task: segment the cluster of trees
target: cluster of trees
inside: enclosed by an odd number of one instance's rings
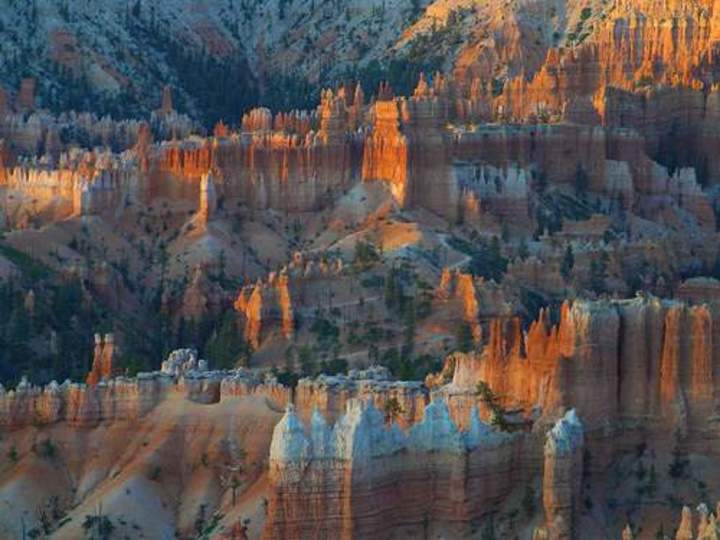
[[[83,301],[81,285],[77,280],[44,284],[40,283],[34,302],[27,302],[29,289],[19,282],[11,280],[0,283],[0,380],[10,386],[15,386],[22,376],[29,376],[33,381],[48,382],[52,379],[63,380],[67,378],[78,380],[86,376],[92,356],[93,329],[102,329],[105,325],[105,314],[96,306],[88,305]]]
[[[448,243],[455,249],[470,256],[471,260],[467,266],[467,270],[475,276],[479,276],[489,280],[491,279],[498,283],[502,281],[503,277],[507,270],[508,264],[508,260],[503,254],[499,238],[495,236],[488,242],[480,237],[475,237],[472,243],[456,237],[451,238]]]
[[[98,296],[91,294],[80,279],[61,276],[21,252],[0,243],[0,252],[21,270],[21,277],[0,282],[0,381],[14,387],[23,375],[36,383],[46,383],[53,379],[60,381],[66,380],[83,381],[91,366],[95,333],[114,332],[122,337],[116,358],[118,369],[129,374],[156,369],[169,352],[179,347],[195,347],[216,369],[250,364],[252,349],[243,338],[238,315],[231,310],[219,315],[209,315],[199,320],[181,320],[176,325],[161,309],[161,290],[148,291],[146,302],[136,311],[110,309]],[[121,272],[123,279],[130,278]]]

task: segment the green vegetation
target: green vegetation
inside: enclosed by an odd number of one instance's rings
[[[589,177],[584,167],[579,163],[578,163],[575,174],[574,181],[575,192],[578,197],[585,198],[589,187]]]
[[[365,270],[372,266],[380,260],[380,255],[377,249],[372,243],[360,240],[358,240],[355,245],[354,254],[354,265],[361,270]]]
[[[48,460],[52,460],[56,457],[57,453],[57,449],[55,445],[51,439],[47,438],[42,441],[39,445],[35,444],[33,446],[33,450],[38,456]]]
[[[672,453],[673,460],[668,467],[668,475],[675,480],[687,477],[689,473],[688,471],[690,464],[689,460],[676,446]]]
[[[162,469],[159,465],[155,465],[153,466],[152,466],[148,474],[148,478],[152,481],[154,482],[158,482],[161,478],[162,474]]]
[[[51,270],[43,264],[24,253],[5,244],[0,244],[0,255],[7,259],[18,267],[24,275],[26,275],[30,280],[35,281],[46,278],[51,274]]]
[[[476,387],[476,394],[491,413],[491,424],[499,430],[502,431],[509,431],[509,425],[505,417],[505,412],[500,404],[498,399],[488,384],[481,380]]]
[[[534,514],[536,510],[535,491],[531,485],[527,483],[525,490],[522,501],[522,506],[526,517],[531,518]]]
[[[383,411],[385,416],[385,421],[387,424],[391,424],[397,420],[397,418],[405,412],[396,397],[390,397],[385,403],[383,407]]]
[[[493,236],[489,243],[482,238],[476,238],[474,242],[469,242],[460,238],[453,237],[448,240],[448,244],[455,249],[472,257],[467,268],[469,272],[476,276],[494,280],[499,284],[502,280],[504,275],[507,270],[508,259],[503,256],[500,244],[500,240],[497,236]]]
[[[591,261],[588,288],[597,294],[601,294],[607,291],[606,281],[607,268],[609,261],[609,256],[606,251],[602,251],[600,257],[596,258]]]
[[[15,445],[11,446],[7,453],[7,457],[9,461],[13,464],[17,463],[19,459],[19,455],[16,447],[14,446]]]
[[[99,513],[95,515],[86,515],[85,519],[82,525],[86,538],[93,540],[106,540],[111,537],[115,527],[108,516],[102,515],[99,510]]]
[[[242,337],[242,333],[237,320],[237,314],[233,311],[227,311],[221,320],[220,326],[214,330],[209,340],[205,343],[203,356],[211,361],[213,368],[218,369],[229,369],[239,366],[249,367],[252,352],[251,348]]]
[[[570,243],[568,243],[564,254],[560,269],[560,272],[565,281],[569,282],[572,276],[572,271],[574,267],[574,255],[572,247]]]
[[[456,349],[461,352],[467,353],[474,349],[474,340],[471,327],[468,322],[462,321],[458,326],[456,330]]]

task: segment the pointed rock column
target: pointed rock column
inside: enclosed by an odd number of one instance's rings
[[[574,537],[574,516],[580,504],[582,481],[582,474],[584,442],[583,426],[574,410],[570,410],[548,433],[544,451],[543,501],[550,540],[569,540]]]

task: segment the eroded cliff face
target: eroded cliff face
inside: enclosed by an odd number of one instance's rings
[[[316,410],[332,423],[342,416],[350,400],[359,399],[373,403],[376,409],[383,412],[387,420],[395,421],[400,427],[405,428],[421,421],[430,396],[427,390],[419,381],[394,381],[386,367],[373,366],[365,370],[350,370],[347,376],[329,376],[321,375],[315,378],[304,378],[299,381],[295,394],[296,413],[305,422],[309,421]],[[395,407],[388,407],[391,402]]]
[[[570,407],[575,407],[588,425],[597,425],[610,419],[644,419],[683,431],[695,424],[712,409],[716,375],[714,365],[716,333],[713,323],[713,310],[706,305],[694,306],[650,297],[610,302],[566,302],[560,310],[558,324],[549,323],[550,313],[544,309],[524,333],[517,319],[497,319],[490,322],[480,353],[454,356],[451,361],[456,367],[452,385],[461,390],[472,391],[479,381],[485,381],[509,408],[521,407],[528,411],[537,406],[547,414]]]
[[[555,120],[562,118],[572,122],[634,128],[644,136],[650,156],[672,166],[683,164],[717,171],[717,158],[711,149],[718,136],[715,119],[717,115],[717,74],[713,64],[718,31],[718,5],[714,2],[658,2],[650,0],[641,2],[619,2],[612,5],[587,7],[589,19],[579,23],[565,47],[548,48],[543,65],[537,72],[509,78],[501,95],[495,101],[496,114],[503,118]]]
[[[112,342],[108,344],[107,339],[99,344],[100,353],[88,378],[88,385],[66,382],[59,384],[55,381],[43,387],[33,386],[25,380],[14,390],[2,390],[0,397],[0,424],[11,431],[31,426],[45,426],[63,422],[70,427],[89,427],[140,420],[163,402],[176,396],[198,403],[218,403],[225,397],[258,396],[268,399],[275,407],[283,407],[290,399],[290,390],[271,379],[266,380],[262,377],[247,370],[209,371],[205,363],[181,361],[176,356],[187,356],[186,350],[171,354],[162,371],[138,374],[135,378],[102,376],[99,380],[99,369],[106,367],[106,354],[112,354]]]
[[[407,139],[400,129],[400,111],[397,103],[394,99],[378,100],[374,105],[372,113],[373,119],[373,131],[367,138],[365,142],[365,150],[363,154],[362,177],[364,181],[380,181],[387,182],[390,186],[391,192],[400,205],[410,204],[407,186],[408,176],[408,143]]]
[[[100,381],[112,378],[115,373],[116,368],[114,365],[115,348],[114,337],[111,333],[104,336],[97,334],[95,336],[95,346],[91,372],[87,375],[86,383],[91,386],[97,385]]]
[[[521,465],[525,440],[522,436],[495,432],[481,422],[476,412],[469,430],[461,433],[451,420],[447,406],[443,401],[434,401],[425,408],[423,419],[404,432],[395,425],[387,427],[383,416],[374,406],[352,398],[343,416],[331,428],[319,411],[313,413],[308,434],[293,409],[289,409],[274,431],[270,454],[270,472],[271,492],[264,538],[301,538],[309,536],[331,536],[337,538],[389,538],[401,527],[419,534],[430,526],[456,531],[467,530],[467,524],[486,515],[491,505],[504,499],[524,473]]]
[[[544,450],[543,481],[543,503],[549,539],[569,539],[578,537],[582,534],[575,526],[576,519],[582,503],[582,498],[584,433],[583,426],[574,410],[571,410],[555,424],[553,428],[548,432]]]
[[[391,380],[386,369],[374,368],[339,376],[300,380],[295,392],[250,370],[210,371],[192,350],[175,351],[164,364],[161,372],[103,380],[92,386],[64,383],[38,388],[25,383],[0,395],[0,421],[10,434],[27,429],[114,427],[146,420],[172,404],[184,403],[216,407],[236,398],[260,398],[275,408],[291,405],[275,429],[269,452],[267,519],[263,534],[268,538],[339,537],[391,537],[399,531],[415,534],[438,532],[461,538],[492,518],[495,509],[520,498],[541,483],[542,511],[528,518],[536,538],[580,538],[585,522],[585,475],[604,471],[614,458],[636,447],[636,441],[655,441],[712,453],[716,436],[706,419],[713,414],[716,379],[714,307],[641,297],[631,300],[565,302],[554,325],[547,309],[524,332],[519,320],[507,317],[484,321],[479,353],[455,354],[448,360],[449,374],[437,378],[433,386]],[[495,518],[497,530],[516,535],[515,524]],[[484,382],[496,398],[479,393],[479,382]]]
[[[244,286],[238,293],[233,305],[235,310],[241,315],[245,339],[257,349],[264,340],[275,331],[288,341],[293,337],[295,330],[295,317],[294,310],[301,305],[304,316],[311,316],[313,310],[321,307],[327,293],[330,282],[340,279],[343,275],[343,265],[341,260],[319,261],[305,260],[301,253],[296,253],[293,261],[276,272],[272,272],[264,279],[258,279],[255,284]]]
[[[667,219],[666,205],[690,213],[700,226],[712,231],[715,223],[712,201],[705,188],[716,181],[717,161],[713,148],[719,137],[715,130],[717,92],[711,91],[699,99],[697,90],[671,87],[638,92],[605,86],[589,107],[598,113],[592,118],[576,118],[576,109],[550,123],[511,125],[479,124],[468,118],[456,101],[465,99],[461,82],[437,73],[432,79],[422,77],[411,97],[393,97],[388,89],[366,107],[362,89],[323,91],[319,108],[310,112],[271,113],[268,109],[253,109],[243,117],[239,132],[223,127],[211,137],[181,136],[172,128],[139,122],[131,128],[108,120],[106,130],[131,130],[123,155],[97,151],[81,153],[70,149],[56,134],[67,125],[38,119],[43,128],[43,156],[33,160],[4,158],[0,181],[4,189],[6,219],[14,224],[55,221],[71,216],[95,214],[116,215],[159,201],[171,201],[177,218],[187,202],[197,209],[195,235],[200,235],[220,207],[226,212],[271,210],[299,214],[329,209],[348,190],[361,181],[386,183],[400,209],[426,209],[452,223],[464,221],[475,226],[533,230],[538,202],[547,183],[564,191],[577,186],[579,177],[587,180],[585,188],[608,208],[619,207],[658,222]],[[13,132],[6,137],[14,149],[22,136]],[[83,117],[72,117],[68,125],[85,127]],[[162,142],[163,129],[170,129],[175,139]],[[151,144],[155,133],[161,134],[159,143]],[[169,123],[168,114],[157,116]]]
[[[150,183],[159,183],[168,175],[171,179],[197,181],[213,169],[222,180],[214,187],[227,204],[240,202],[256,210],[273,209],[294,212],[306,212],[316,210],[328,204],[331,198],[349,185],[351,179],[356,178],[359,165],[358,142],[352,127],[357,122],[358,110],[362,108],[362,95],[357,95],[357,106],[342,90],[336,94],[329,90],[324,92],[319,107],[313,114],[297,113],[278,113],[275,117],[266,109],[256,109],[246,114],[242,121],[242,131],[209,140],[198,139],[181,143],[168,143],[160,150]]]

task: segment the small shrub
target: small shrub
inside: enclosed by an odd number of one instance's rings
[[[151,468],[148,476],[151,481],[159,481],[160,478],[162,474],[162,470],[160,466],[156,465]]]

